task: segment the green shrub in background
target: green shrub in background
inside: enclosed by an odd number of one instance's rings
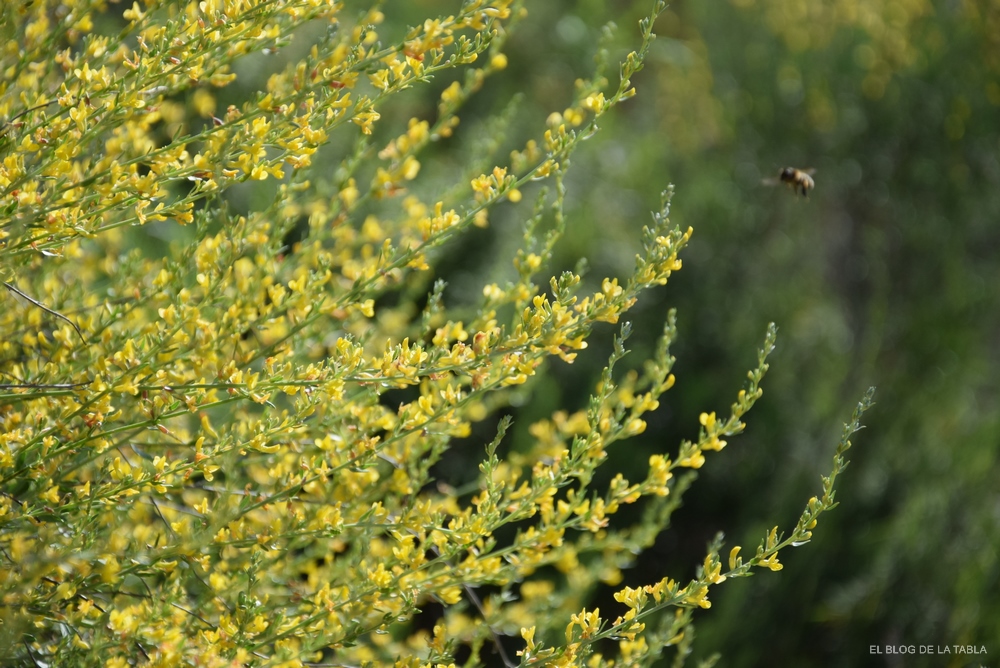
[[[706,646],[723,652],[735,667],[763,665],[751,643],[767,636],[772,662],[800,666],[887,665],[870,647],[984,647],[989,653],[906,657],[905,665],[989,665],[1000,651],[1000,609],[994,594],[1000,581],[997,477],[1000,473],[1000,368],[995,350],[1000,337],[1000,219],[998,22],[996,3],[880,2],[793,3],[762,1],[675,6],[676,16],[662,18],[658,32],[688,46],[702,72],[665,50],[651,54],[646,73],[672,70],[660,80],[665,98],[678,100],[671,77],[713,79],[701,105],[715,109],[716,134],[690,129],[704,140],[691,150],[669,140],[654,169],[674,174],[680,164],[699,164],[689,179],[676,179],[684,194],[673,211],[685,220],[725,220],[718,226],[696,225],[704,248],[690,247],[681,279],[706,280],[705,294],[728,293],[723,315],[693,310],[684,289],[675,303],[684,314],[681,340],[752,339],[751,313],[782,323],[782,357],[768,383],[768,396],[781,411],[759,405],[748,447],[725,465],[762,446],[771,456],[746,457],[743,486],[771,482],[767,495],[739,509],[742,522],[758,522],[805,490],[828,423],[861,379],[878,378],[881,402],[865,438],[879,444],[856,459],[845,501],[816,545],[787,567],[797,576],[726,588],[700,631]],[[759,178],[785,163],[816,168],[817,188],[805,203],[759,187]],[[791,608],[798,613],[776,634],[767,621]],[[702,271],[704,257],[711,248],[713,272]],[[679,359],[699,353],[682,348]]]
[[[618,85],[609,87],[601,64],[594,78],[575,82],[575,99],[508,160],[493,156],[510,113],[494,118],[476,161],[445,189],[421,168],[421,154],[453,134],[462,105],[508,62],[502,50],[509,28],[526,15],[518,2],[469,0],[455,15],[429,19],[391,39],[379,38],[382,11],[320,2],[206,2],[137,4],[124,11],[121,24],[98,3],[7,5],[3,11],[0,272],[4,285],[0,330],[0,659],[25,665],[319,665],[485,663],[583,665],[613,658],[623,665],[648,665],[668,649],[681,662],[691,649],[693,610],[710,607],[710,587],[760,568],[780,571],[779,550],[809,541],[819,515],[834,506],[834,482],[870,395],[860,404],[836,451],[832,470],[792,527],[769,529],[755,551],[726,550],[717,536],[687,584],[655,572],[641,587],[621,587],[622,573],[660,534],[706,456],[744,428],[742,417],[759,397],[774,328],[728,417],[702,410],[697,438],[648,458],[639,482],[605,471],[609,448],[646,430],[645,416],[673,384],[673,313],[641,371],[619,372],[630,325],[622,325],[587,407],[534,423],[525,442],[505,443],[507,408],[530,392],[549,357],[572,363],[598,323],[619,323],[641,293],[668,281],[691,234],[669,223],[666,200],[642,234],[631,275],[587,287],[581,269],[544,277],[565,228],[565,176],[571,155],[609,112],[634,94],[630,80],[644,62],[661,2],[641,24],[642,47],[623,58]],[[525,223],[507,280],[482,285],[479,303],[447,305],[450,291],[431,268],[448,257],[447,243],[505,209]],[[412,117],[383,144],[370,139],[397,99],[457,69],[429,118]],[[435,484],[432,468],[451,451],[485,450],[470,488]],[[238,91],[240,63],[280,50],[295,54],[259,91]],[[588,607],[588,594],[599,581],[615,589],[616,610]],[[478,424],[496,425],[486,442],[469,437]],[[641,512],[621,522],[617,512],[633,503]]]

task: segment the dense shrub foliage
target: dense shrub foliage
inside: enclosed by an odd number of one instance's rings
[[[646,418],[673,384],[673,311],[647,360],[622,372],[630,326],[623,318],[644,291],[668,282],[692,233],[668,220],[669,193],[634,243],[635,263],[628,275],[589,282],[582,271],[553,271],[554,249],[567,230],[565,177],[571,154],[598,131],[598,123],[635,94],[631,81],[649,54],[658,2],[609,85],[604,51],[591,78],[574,82],[574,98],[537,123],[537,135],[507,157],[494,156],[513,114],[508,108],[485,125],[480,153],[454,179],[424,173],[421,156],[453,136],[463,104],[509,64],[504,41],[527,10],[513,1],[467,0],[457,12],[381,37],[382,11],[317,1],[207,1],[133,4],[118,17],[98,2],[48,2],[5,6],[0,148],[0,277],[5,285],[0,319],[0,641],[4,660],[29,665],[320,665],[484,663],[578,665],[612,659],[623,665],[647,665],[668,650],[682,660],[691,649],[693,610],[708,608],[714,586],[762,569],[780,571],[779,551],[809,542],[820,514],[834,506],[834,484],[869,394],[846,426],[829,474],[791,527],[770,529],[749,552],[712,540],[692,579],[651,572],[641,587],[622,586],[622,573],[662,533],[695,471],[744,428],[743,415],[756,403],[776,334],[773,327],[728,415],[700,410],[695,438],[648,456],[638,481],[606,470],[609,450],[646,430]],[[585,408],[567,407],[531,425],[523,442],[507,443],[508,407],[524,400],[548,365],[576,361],[599,322],[620,327]],[[448,242],[486,226],[499,210],[524,222],[506,279],[479,285],[476,304],[454,299],[434,268],[448,257]],[[434,107],[379,138],[380,124],[409,89],[427,88],[451,74]],[[450,452],[474,450],[479,464],[471,486],[456,488],[435,479],[433,468]],[[241,62],[259,68],[275,52],[292,53],[258,91],[238,89]],[[615,610],[594,608],[587,596],[598,582],[614,588]],[[495,436],[478,441],[474,428],[485,425]]]

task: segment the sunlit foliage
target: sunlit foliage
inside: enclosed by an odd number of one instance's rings
[[[455,15],[428,19],[392,41],[379,36],[385,16],[378,8],[350,11],[334,1],[135,3],[118,17],[99,2],[6,4],[0,106],[0,276],[4,285],[0,327],[0,642],[8,659],[36,665],[355,665],[367,662],[436,666],[462,660],[583,665],[609,652],[628,665],[647,665],[668,648],[688,652],[692,610],[709,608],[712,586],[759,569],[780,570],[779,550],[809,542],[820,514],[834,506],[834,482],[869,395],[846,427],[829,475],[790,530],[769,529],[754,553],[722,556],[719,536],[687,584],[660,573],[614,594],[621,609],[602,613],[577,599],[578,583],[621,584],[621,570],[655,541],[695,471],[745,427],[742,418],[758,398],[775,336],[773,327],[728,417],[701,411],[696,438],[648,459],[645,476],[634,482],[619,474],[599,488],[593,476],[619,442],[645,431],[645,417],[675,383],[669,346],[676,332],[673,312],[642,371],[619,372],[631,326],[622,319],[644,291],[669,281],[692,234],[667,218],[669,195],[637,240],[633,271],[588,289],[579,270],[548,276],[554,248],[566,229],[564,176],[571,154],[598,130],[598,121],[636,94],[630,82],[647,57],[660,4],[640,24],[639,45],[616,68],[575,83],[575,99],[540,123],[538,135],[506,159],[469,169],[457,187],[429,198],[420,188],[422,150],[452,135],[465,102],[508,65],[503,43],[526,9],[508,0],[468,0]],[[546,367],[576,360],[597,323],[618,324],[620,332],[586,408],[535,423],[515,459],[498,456],[509,422],[501,413]],[[447,285],[430,278],[449,241],[489,221],[499,206],[517,206],[536,180],[550,184],[520,209],[525,231],[507,282],[484,284],[475,308],[448,307]],[[412,118],[381,146],[371,138],[399,94],[451,69],[462,74],[441,92],[433,118]],[[432,469],[452,448],[484,449],[475,487],[465,491],[434,483]],[[298,55],[256,90],[227,105],[244,59],[296,48]],[[431,603],[445,610],[426,630],[413,621]],[[493,441],[472,443],[473,424],[496,424]],[[617,511],[633,503],[643,508],[638,521],[615,523]],[[252,185],[258,206],[236,196]]]

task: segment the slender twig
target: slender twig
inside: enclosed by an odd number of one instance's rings
[[[487,619],[486,613],[481,601],[475,593],[471,586],[463,583],[462,586],[470,600],[479,612],[491,634],[497,651],[504,665],[510,668],[515,668],[516,664],[511,661],[507,655],[502,645],[499,635]]]
[[[0,384],[0,390],[19,389],[70,389],[80,387],[84,387],[90,384],[88,381],[84,383],[73,383],[51,384],[37,384],[33,383],[19,384]]]
[[[136,641],[135,643],[139,650],[143,655],[145,657],[146,661],[147,661],[151,660],[148,654],[143,647],[140,642]]]
[[[63,320],[72,326],[84,344],[86,344],[86,339],[78,325],[62,314],[46,306],[23,292],[7,281],[2,284],[10,291],[20,296],[46,312]]]
[[[0,134],[5,131],[7,127],[13,123],[18,119],[31,112],[47,107],[56,102],[56,100],[52,100],[52,101],[22,110],[0,126]]]
[[[508,668],[515,668],[517,664],[514,663],[510,660],[503,647],[499,635],[487,618],[486,613],[481,601],[470,585],[462,582],[461,586],[471,602],[478,611],[484,623],[490,632],[495,648],[503,663]],[[431,546],[431,552],[440,557],[442,556],[440,550],[436,547]]]
[[[36,668],[42,668],[39,664],[32,653],[30,646],[26,639],[22,639],[28,656],[32,663]]]

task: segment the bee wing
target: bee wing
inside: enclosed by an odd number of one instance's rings
[[[779,185],[781,182],[779,178],[766,178],[761,180],[762,185],[772,186]]]
[[[800,170],[804,173],[810,176],[814,175],[816,171],[815,168],[807,168],[809,169]]]

